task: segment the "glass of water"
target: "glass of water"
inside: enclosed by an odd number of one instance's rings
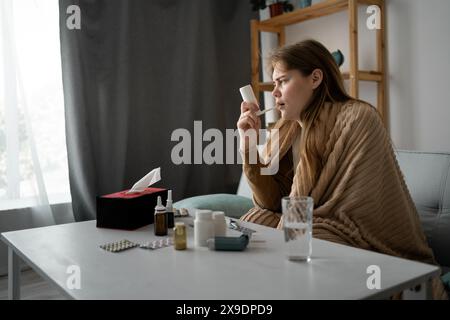
[[[314,203],[313,198],[309,197],[284,197],[282,200],[282,216],[285,241],[285,248],[288,259],[295,261],[310,261],[312,250],[312,219]]]

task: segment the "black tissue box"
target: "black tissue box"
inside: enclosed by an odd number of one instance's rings
[[[153,223],[155,207],[157,204],[157,197],[161,196],[163,203],[167,198],[167,190],[159,188],[149,188],[139,193],[133,193],[127,194],[127,190],[107,195],[96,197],[97,227],[102,228],[122,229],[127,230],[133,230]]]

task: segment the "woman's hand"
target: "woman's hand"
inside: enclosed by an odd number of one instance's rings
[[[242,152],[248,151],[250,146],[257,146],[257,140],[261,126],[261,122],[260,117],[256,116],[256,112],[260,110],[256,104],[247,102],[242,102],[241,107],[241,114],[239,119],[237,123],[237,127],[239,131],[240,137],[240,148]],[[250,136],[253,139],[250,142]]]

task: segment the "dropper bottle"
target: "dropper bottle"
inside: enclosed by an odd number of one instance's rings
[[[168,227],[167,229],[166,213],[166,209],[162,204],[161,196],[158,196],[157,200],[157,204],[155,208],[154,221],[154,232],[156,236],[163,236],[167,235]]]
[[[172,202],[173,204],[172,197],[172,190],[168,190],[168,196],[166,205],[166,209],[167,227],[170,229],[174,228],[174,212]]]

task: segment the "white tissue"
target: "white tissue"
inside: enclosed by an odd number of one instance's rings
[[[160,168],[156,168],[150,172],[137,182],[133,185],[133,187],[126,193],[139,193],[143,191],[148,187],[157,182],[161,180],[160,172]]]

